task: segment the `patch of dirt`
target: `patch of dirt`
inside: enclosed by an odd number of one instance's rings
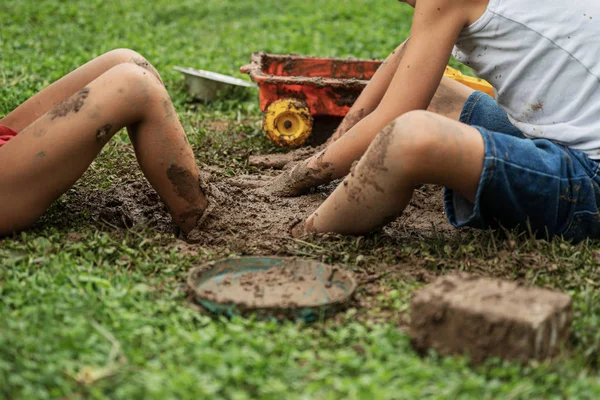
[[[52,116],[52,120],[55,120],[56,118],[63,117],[67,116],[70,112],[77,113],[82,108],[85,103],[85,101],[89,95],[90,89],[86,87],[80,90],[74,95],[64,101],[53,108],[48,114]]]
[[[247,182],[247,187],[240,187],[239,178],[221,179],[211,175],[203,175],[208,186],[209,206],[199,225],[199,229],[192,232],[188,239],[199,246],[214,247],[225,247],[243,254],[279,254],[285,251],[285,246],[290,243],[290,230],[297,222],[306,217],[323,202],[334,187],[331,185],[324,190],[298,197],[283,198],[271,195],[265,186],[273,179],[272,175],[261,175]]]
[[[222,178],[224,172],[215,167],[202,173],[209,199],[209,207],[203,216],[200,225],[191,238],[190,250],[208,247],[214,250],[228,249],[243,254],[272,255],[286,253],[286,247],[295,244],[290,230],[319,206],[336,187],[337,181],[302,196],[282,198],[271,195],[266,187],[279,172],[267,171],[262,175],[248,176],[247,187],[240,187],[239,178]],[[133,174],[130,178],[116,182],[108,189],[94,189],[78,187],[70,192],[48,219],[39,222],[64,225],[75,215],[87,215],[95,222],[119,228],[150,227],[162,233],[177,233],[177,228],[157,193],[140,174]],[[413,198],[402,216],[382,229],[383,233],[393,238],[418,237],[430,237],[434,234],[452,235],[457,233],[445,219],[442,201],[442,190],[438,187],[426,185],[416,189]]]
[[[249,158],[249,165],[261,168],[266,168],[281,169],[291,162],[304,160],[324,149],[324,146],[314,147],[305,146],[285,153],[276,153],[252,155]]]
[[[80,187],[69,196],[65,211],[69,214],[85,213],[94,221],[120,228],[127,228],[147,226],[164,233],[177,233],[177,228],[157,193],[147,182],[144,178],[140,177],[116,183],[110,188],[102,190]]]
[[[189,237],[190,241],[200,246],[213,247],[225,247],[243,254],[281,254],[285,252],[285,246],[292,242],[291,229],[319,206],[335,188],[335,182],[303,196],[283,198],[271,195],[266,187],[273,180],[273,175],[257,175],[255,180],[248,180],[247,187],[240,187],[239,178],[222,179],[210,174],[204,174],[204,178],[208,185],[209,207],[197,230]],[[384,232],[391,236],[405,236],[416,232],[429,236],[433,233],[453,232],[453,229],[446,220],[443,212],[442,195],[441,189],[431,186],[424,186],[415,190],[415,195],[402,217],[385,227]]]
[[[443,199],[443,188],[432,185],[423,185],[416,188],[409,204],[401,216],[383,228],[384,232],[393,237],[399,237],[415,236],[420,237],[436,235],[440,234],[447,238],[456,235],[459,231],[451,226],[445,215]]]

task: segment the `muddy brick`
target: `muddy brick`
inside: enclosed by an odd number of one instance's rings
[[[522,361],[552,357],[561,349],[568,337],[572,318],[571,297],[562,293],[538,288],[520,286],[513,282],[479,277],[463,274],[442,276],[432,284],[415,293],[411,303],[411,334],[413,338],[413,344],[418,351],[433,349],[442,354],[468,354],[474,363],[480,363],[488,357],[499,357],[505,359]]]

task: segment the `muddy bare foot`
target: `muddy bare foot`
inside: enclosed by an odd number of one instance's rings
[[[291,162],[303,160],[311,156],[324,149],[326,145],[322,145],[317,147],[304,147],[285,153],[253,155],[249,157],[249,164],[256,167],[265,168],[282,169]]]

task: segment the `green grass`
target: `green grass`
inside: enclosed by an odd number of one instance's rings
[[[358,296],[375,304],[367,312],[355,307],[336,320],[307,326],[236,319],[230,321],[212,318],[188,308],[184,284],[187,270],[193,265],[230,254],[228,248],[191,250],[176,238],[147,229],[122,230],[96,224],[85,215],[73,215],[70,221],[57,221],[70,197],[67,193],[34,230],[0,241],[0,397],[9,399],[70,398],[166,399],[171,398],[291,399],[384,398],[597,398],[600,394],[599,364],[600,358],[600,248],[597,243],[570,244],[560,241],[536,241],[527,237],[465,233],[456,238],[430,237],[397,241],[378,235],[362,239],[329,236],[306,243],[294,242],[283,252],[359,268],[386,270],[388,266],[417,264],[434,274],[462,270],[522,280],[531,284],[564,290],[574,296],[574,323],[570,348],[557,361],[519,365],[495,360],[473,369],[465,358],[421,357],[412,350],[408,337],[400,328],[410,296],[422,283],[393,273],[383,278],[374,295],[362,291]],[[5,114],[34,93],[92,57],[117,47],[133,48],[146,56],[162,73],[201,164],[220,165],[229,174],[252,171],[245,161],[249,152],[276,151],[263,139],[256,99],[224,100],[206,106],[189,103],[179,74],[171,69],[175,65],[198,67],[235,75],[254,50],[282,53],[383,58],[408,34],[411,9],[394,1],[207,0],[189,1],[98,1],[21,0],[0,2],[0,115]],[[134,161],[125,135],[113,140],[77,187],[107,187],[120,180]],[[216,132],[211,123],[222,120],[232,121],[226,132]]]

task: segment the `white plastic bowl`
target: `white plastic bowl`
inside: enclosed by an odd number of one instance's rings
[[[226,93],[236,87],[257,88],[255,84],[230,76],[208,71],[197,69],[181,67],[177,66],[173,68],[183,73],[185,77],[186,84],[190,93],[198,99],[205,101],[211,101],[217,98],[218,95]]]

